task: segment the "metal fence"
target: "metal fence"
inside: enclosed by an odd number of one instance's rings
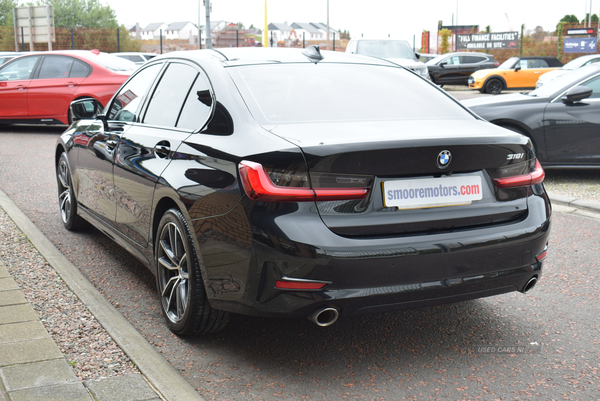
[[[98,49],[105,52],[134,51],[141,51],[141,41],[136,40],[130,36],[128,31],[123,28],[65,28],[57,27],[55,30],[55,39],[52,44],[52,50],[88,49]],[[14,27],[0,27],[0,51],[45,51],[49,49],[47,43],[34,43],[32,46],[21,32],[18,32],[18,42],[15,41]]]
[[[564,45],[564,40],[569,37],[566,30],[573,29],[584,28],[584,24],[572,23],[568,24],[563,24],[557,31],[550,33],[544,31],[536,32],[524,36],[524,26],[519,33],[520,40],[517,47],[510,49],[494,49],[485,52],[493,55],[495,59],[501,63],[511,57],[520,56],[546,56],[558,58],[562,63],[566,63],[578,57],[588,54],[594,54],[598,52],[596,48],[587,53],[575,53],[565,52]],[[453,37],[451,40],[451,47],[454,45]],[[438,46],[441,41],[438,37]],[[454,51],[450,47],[449,51]],[[440,48],[437,52],[440,53]]]

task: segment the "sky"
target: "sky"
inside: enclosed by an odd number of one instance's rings
[[[401,0],[267,0],[267,22],[327,22],[327,15],[329,10],[329,24],[333,29],[350,31],[351,37],[389,37],[407,40],[412,43],[414,38],[419,48],[421,33],[425,29],[436,33],[439,19],[446,25],[479,25],[481,31],[489,24],[493,32],[520,31],[521,24],[525,24],[525,29],[533,30],[539,25],[547,31],[553,31],[561,18],[567,14],[573,14],[581,20],[589,10],[591,2],[592,14],[600,14],[600,0]],[[128,26],[139,23],[142,28],[151,23],[188,21],[205,23],[203,0],[99,0],[116,11],[118,23]],[[228,22],[243,22],[246,28],[252,24],[258,28],[264,28],[265,0],[212,0],[211,20],[224,20]],[[202,12],[199,16],[199,5]]]

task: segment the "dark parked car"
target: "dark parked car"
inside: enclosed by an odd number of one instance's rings
[[[121,85],[137,67],[134,63],[96,50],[88,51],[75,50],[69,51],[35,52],[16,57],[0,67],[0,125],[21,123],[34,124],[69,124],[69,104],[76,99],[93,98],[105,106]]]
[[[490,69],[498,67],[500,65],[491,54],[471,52],[457,52],[453,53],[448,53],[437,57],[426,62],[427,67],[432,81],[440,85],[448,84],[451,85],[468,85],[469,76],[476,71],[483,69]]]
[[[433,84],[388,61],[334,52],[320,52],[315,46],[306,49],[240,48],[180,52],[159,56],[140,67],[99,115],[92,99],[74,102],[71,107],[77,121],[59,138],[55,152],[60,210],[66,229],[78,229],[83,217],[134,254],[156,274],[160,303],[170,329],[183,336],[222,330],[230,313],[278,317],[308,317],[320,326],[330,325],[341,315],[346,316],[452,302],[531,289],[540,277],[547,248],[550,223],[550,204],[542,183],[544,175],[527,138],[479,119]]]
[[[527,94],[508,94],[489,98],[464,100],[463,104],[485,119],[503,127],[519,132],[531,138],[539,160],[545,168],[556,167],[600,167],[600,64],[591,64],[558,77],[539,88]]]

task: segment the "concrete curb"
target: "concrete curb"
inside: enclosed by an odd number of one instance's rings
[[[562,195],[554,194],[548,190],[548,194],[550,198],[552,203],[558,204],[575,208],[580,209],[586,210],[591,212],[600,213],[600,203],[577,199],[575,198]]]
[[[163,356],[158,353],[145,339],[103,296],[87,279],[47,238],[1,189],[0,191],[0,205],[43,256],[57,272],[67,285],[84,304],[128,356],[136,365],[148,381],[164,399],[171,401],[204,400],[198,393]]]

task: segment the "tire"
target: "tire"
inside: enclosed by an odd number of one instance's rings
[[[59,206],[61,214],[61,218],[66,229],[72,231],[77,231],[82,229],[84,225],[84,221],[77,213],[77,203],[72,186],[72,178],[68,159],[66,153],[63,152],[60,157],[59,160],[56,173],[57,177],[58,193]]]
[[[158,227],[155,245],[155,258],[157,286],[162,311],[170,330],[180,336],[191,336],[218,332],[225,327],[229,319],[229,313],[212,309],[207,299],[200,267],[200,262],[194,247],[189,227],[182,213],[176,209],[169,209],[162,217]]]
[[[503,88],[503,84],[501,80],[496,78],[491,78],[485,85],[485,91],[486,93],[495,94],[499,94],[502,92]]]

